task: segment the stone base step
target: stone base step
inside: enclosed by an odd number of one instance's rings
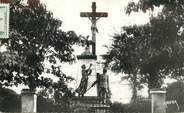
[[[110,105],[109,103],[102,103],[102,99],[98,98],[100,97],[90,96],[86,96],[82,97],[75,97],[71,99],[70,105],[71,109],[72,109],[77,112],[82,111],[87,111],[85,112],[90,111],[94,112],[97,111],[107,111],[109,109]]]

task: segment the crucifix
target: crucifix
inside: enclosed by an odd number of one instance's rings
[[[92,12],[82,12],[80,13],[80,17],[88,17],[91,22],[92,25],[91,26],[92,40],[90,44],[92,45],[92,54],[95,55],[96,55],[96,34],[98,31],[96,25],[97,20],[101,18],[102,17],[108,17],[108,13],[104,12],[96,12],[96,2],[92,2]]]

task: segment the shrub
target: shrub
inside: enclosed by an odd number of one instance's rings
[[[151,101],[148,99],[143,99],[145,100],[140,100],[136,101],[133,103],[126,104],[118,103],[113,103],[110,108],[111,111],[114,112],[120,112],[124,113],[122,112],[128,113],[126,112],[131,113],[139,112],[146,113],[150,113],[151,111]]]

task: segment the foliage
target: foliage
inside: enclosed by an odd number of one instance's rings
[[[127,104],[117,103],[118,102],[112,103],[111,107],[110,105],[110,110],[115,113],[120,113],[118,112],[123,113],[134,113],[136,112],[149,113],[151,112],[151,101],[147,100],[140,100],[135,103],[129,103]]]
[[[110,109],[112,112],[124,112],[124,105],[121,103],[115,102],[111,104]]]
[[[183,78],[183,74],[184,60],[183,58],[184,54],[184,41],[183,36],[184,36],[183,32],[184,18],[183,2],[179,0],[175,0],[170,3],[161,3],[164,1],[158,1],[154,0],[150,1],[145,1],[141,0],[136,4],[134,1],[132,7],[130,4],[127,8],[127,13],[131,14],[131,11],[137,11],[144,10],[143,3],[151,3],[152,9],[156,6],[164,5],[161,13],[159,13],[157,17],[151,17],[149,23],[145,25],[139,26],[135,25],[131,26],[122,27],[122,32],[114,34],[113,38],[113,42],[108,53],[105,57],[106,61],[106,65],[110,64],[111,69],[117,72],[122,72],[128,74],[127,79],[130,79],[137,88],[141,86],[141,84],[147,83],[149,88],[149,89],[154,88],[160,88],[165,77],[168,76],[172,78],[180,79]]]
[[[53,112],[54,110],[54,104],[53,100],[49,99],[50,98],[45,98],[41,95],[38,95],[37,100],[37,112]]]
[[[131,112],[133,113],[138,112],[150,113],[151,111],[151,101],[147,100],[149,101],[141,101],[134,103],[128,104],[126,108],[123,110],[126,112],[132,113]]]
[[[59,89],[60,88],[53,90],[55,89],[49,88],[51,89],[47,89],[41,90],[38,94],[38,112],[59,112],[66,111],[70,109],[70,100],[72,96],[74,96],[71,89],[67,88],[66,90],[68,91],[63,91]]]
[[[65,62],[72,62],[75,58],[72,53],[74,50],[71,46],[79,42],[79,37],[72,31],[65,32],[60,29],[62,22],[63,21],[53,18],[53,14],[51,12],[47,11],[46,7],[37,0],[34,2],[29,2],[32,0],[28,0],[28,6],[25,6],[20,3],[20,0],[12,1],[10,5],[10,37],[7,42],[6,40],[2,42],[7,45],[7,52],[5,52],[0,55],[0,76],[1,74],[0,81],[1,85],[8,86],[22,84],[28,85],[32,89],[39,87],[49,87],[58,83],[53,83],[53,81],[45,76],[41,76],[45,70],[44,67],[44,61],[47,60],[52,64],[51,68],[48,72],[58,77],[63,84],[72,77],[65,76],[60,69],[60,67],[56,67],[57,59],[59,59],[60,63]]]
[[[154,7],[158,7],[162,6],[166,7],[170,7],[175,8],[171,10],[177,9],[183,5],[184,3],[184,1],[182,0],[139,0],[138,2],[132,1],[129,2],[127,7],[125,9],[127,14],[129,14],[133,11],[134,12],[139,12],[141,10],[144,12],[146,12],[146,10],[150,10],[150,8],[153,12],[154,8]]]
[[[107,63],[111,63],[111,69],[115,71],[127,73],[130,79],[134,78],[133,75],[140,75],[137,78],[140,83],[148,83],[149,87],[150,88],[154,88],[152,87],[158,88],[160,87],[162,83],[161,79],[165,77],[168,74],[172,73],[171,76],[174,77],[182,76],[183,58],[184,52],[183,43],[184,45],[183,34],[182,32],[179,36],[178,33],[178,28],[176,28],[176,25],[174,21],[160,18],[158,19],[152,19],[150,23],[150,25],[140,26],[134,26],[124,27],[124,32],[123,32],[119,34],[115,34],[113,38],[114,38],[108,57],[106,57]]]
[[[184,99],[183,95],[184,93],[184,85],[183,81],[180,81],[172,83],[167,87],[166,100],[168,101],[172,101],[176,100],[179,107],[179,111],[183,111],[184,111]],[[167,111],[172,112],[175,110],[176,111],[178,111],[178,108],[177,110],[176,104],[172,105],[168,105],[167,109],[168,107]]]
[[[45,98],[41,95],[39,95],[38,98],[38,103],[37,101],[38,105],[37,104],[38,108],[37,111],[40,112],[65,112],[69,111],[69,103],[65,101],[62,101],[62,99],[60,99],[61,103],[57,103],[53,100],[50,98]]]

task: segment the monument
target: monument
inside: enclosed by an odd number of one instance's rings
[[[97,88],[98,84],[97,86],[95,83],[99,84],[97,82],[96,62],[97,58],[96,51],[96,34],[98,31],[96,25],[97,22],[100,18],[109,16],[108,15],[108,13],[104,12],[96,12],[96,3],[94,2],[92,2],[92,12],[81,12],[80,15],[82,17],[87,17],[91,22],[91,40],[86,40],[85,50],[82,54],[77,56],[79,66],[78,77],[77,81],[81,81],[76,85],[78,86],[76,90],[77,94],[78,92],[78,97],[76,97],[72,98],[70,106],[73,111],[76,112],[100,112],[107,112],[109,107],[109,103],[105,101],[106,102],[102,102],[101,97],[100,99],[99,91]]]
[[[96,68],[96,62],[97,58],[96,51],[96,34],[98,31],[96,25],[96,24],[99,19],[103,17],[107,17],[108,15],[108,13],[104,12],[96,12],[96,3],[94,2],[92,2],[92,12],[81,12],[80,15],[82,17],[87,17],[91,22],[91,32],[92,40],[87,40],[87,44],[85,48],[85,50],[82,54],[77,56],[79,62],[79,66],[84,64],[87,65],[92,64],[92,71],[91,76],[88,76],[94,79],[95,80],[90,83],[92,84],[91,85],[87,85],[90,86],[93,84],[91,83],[95,82],[97,77]],[[94,89],[93,91],[94,88],[91,88],[87,93],[89,92],[91,95],[90,91],[94,92],[97,94],[93,96],[98,96],[98,93],[95,87],[95,91]],[[80,72],[82,70],[79,70],[79,74]]]

